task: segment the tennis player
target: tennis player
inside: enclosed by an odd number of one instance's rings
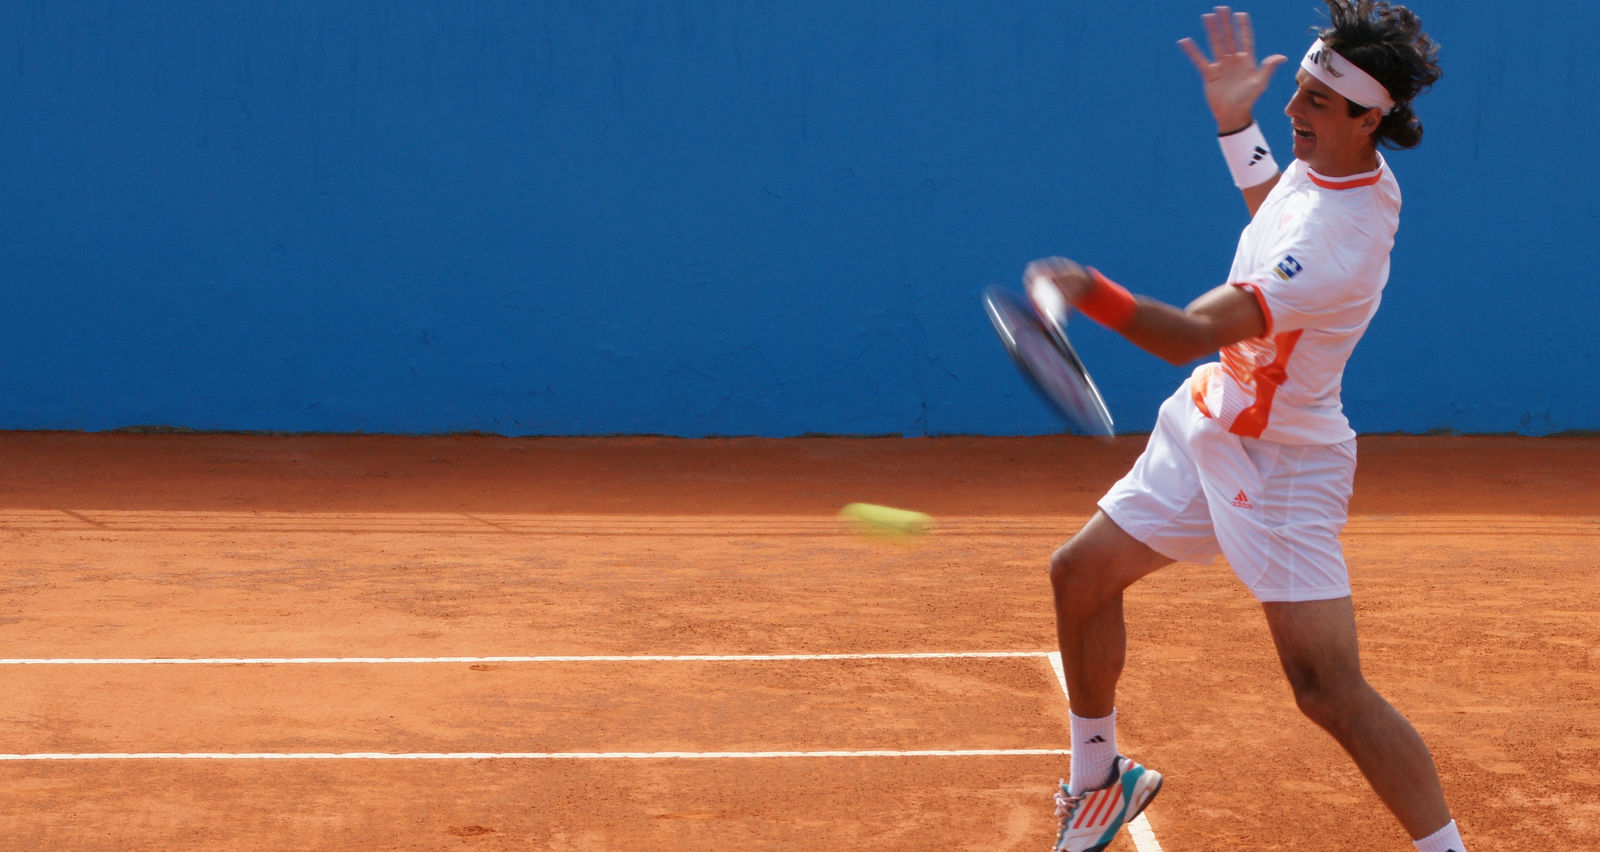
[[[1356,462],[1355,435],[1341,409],[1343,366],[1378,308],[1388,274],[1402,195],[1380,147],[1411,149],[1423,134],[1411,100],[1439,78],[1435,47],[1410,9],[1373,0],[1328,0],[1331,21],[1303,56],[1286,112],[1293,135],[1293,162],[1281,173],[1251,112],[1284,55],[1256,59],[1249,16],[1220,6],[1204,17],[1211,59],[1187,38],[1179,43],[1199,71],[1228,166],[1251,214],[1226,281],[1182,309],[1134,295],[1097,271],[1058,257],[1033,262],[1024,282],[1042,312],[1064,301],[1170,363],[1183,364],[1220,349],[1220,360],[1201,365],[1160,408],[1157,425],[1134,468],[1099,501],[1099,511],[1050,561],[1059,640],[1072,705],[1070,778],[1057,792],[1058,850],[1101,850],[1160,790],[1160,775],[1118,754],[1115,731],[1115,688],[1125,662],[1124,589],[1174,561],[1208,561],[1221,553],[1260,603],[1299,709],[1337,739],[1422,852],[1465,851],[1428,749],[1410,723],[1366,682],[1360,668],[1350,584],[1340,545]]]

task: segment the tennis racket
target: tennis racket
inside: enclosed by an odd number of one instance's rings
[[[1114,434],[1114,423],[1108,408],[1083,363],[1072,346],[1061,323],[1046,317],[1023,297],[991,285],[983,293],[985,309],[1002,343],[1023,374],[1040,394],[1080,433],[1107,438]]]

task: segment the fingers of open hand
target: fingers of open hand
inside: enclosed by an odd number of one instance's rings
[[[1212,54],[1220,60],[1224,56],[1236,53],[1231,10],[1226,6],[1216,6],[1214,12],[1205,14],[1202,17],[1207,30]]]
[[[1213,11],[1201,15],[1212,55],[1208,57],[1191,38],[1180,39],[1179,44],[1199,72],[1204,83],[1206,98],[1220,124],[1233,125],[1249,117],[1239,113],[1248,111],[1267,86],[1272,73],[1287,59],[1280,55],[1269,56],[1258,65],[1255,53],[1255,38],[1250,16],[1243,12],[1234,13],[1229,6],[1217,6]]]
[[[1238,50],[1251,65],[1255,65],[1255,50],[1253,29],[1248,13],[1239,12],[1233,15],[1233,26],[1237,36],[1236,41]]]
[[[1185,37],[1178,42],[1179,46],[1183,49],[1197,69],[1204,75],[1208,73],[1211,65],[1210,61],[1191,38]]]
[[[1181,38],[1178,43],[1206,81],[1229,79],[1237,80],[1248,78],[1252,85],[1264,88],[1267,79],[1277,67],[1286,61],[1286,57],[1275,54],[1257,62],[1253,26],[1247,12],[1234,13],[1227,6],[1217,6],[1216,11],[1202,15],[1211,53],[1209,58],[1191,38]]]
[[[1212,55],[1217,63],[1245,61],[1252,68],[1255,64],[1255,39],[1249,13],[1231,11],[1228,6],[1217,6],[1214,12],[1202,14],[1202,18]],[[1204,59],[1203,54],[1190,42],[1185,49],[1198,66]]]

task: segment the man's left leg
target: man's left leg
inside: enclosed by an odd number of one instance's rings
[[[1364,680],[1360,667],[1352,602],[1350,596],[1332,600],[1301,602],[1266,602],[1263,606],[1275,645],[1301,711],[1333,736],[1351,756],[1376,793],[1415,841],[1433,835],[1452,821],[1429,749],[1409,722]]]

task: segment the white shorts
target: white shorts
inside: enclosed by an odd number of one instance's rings
[[[1355,439],[1332,445],[1286,445],[1233,435],[1196,409],[1186,381],[1163,405],[1146,449],[1129,472],[1097,504],[1120,528],[1159,553],[1176,561],[1209,562],[1220,552],[1259,602],[1321,601],[1350,595],[1350,585],[1339,536],[1346,523],[1356,461]]]

